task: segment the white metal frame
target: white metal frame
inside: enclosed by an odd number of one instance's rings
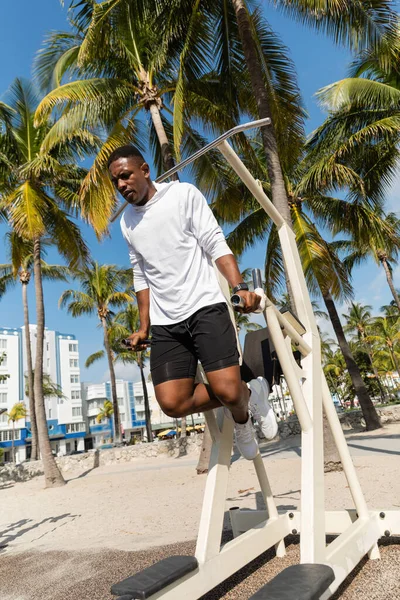
[[[260,454],[253,461],[267,510],[230,510],[234,539],[220,547],[233,442],[233,421],[224,418],[222,410],[205,414],[213,444],[206,484],[195,555],[199,564],[199,568],[153,596],[150,600],[196,600],[268,549],[274,546],[278,557],[285,554],[284,537],[294,532],[300,533],[300,554],[302,563],[318,563],[331,565],[336,578],[322,598],[328,599],[366,554],[373,558],[380,558],[377,542],[382,535],[400,535],[400,511],[368,510],[331,396],[321,366],[320,340],[293,232],[226,140],[237,132],[269,124],[269,118],[234,128],[155,181],[162,181],[212,148],[217,148],[277,226],[286,270],[293,293],[297,315],[307,332],[301,337],[268,298],[264,314],[271,338],[279,359],[302,428],[301,481],[301,510],[278,514],[262,458]],[[324,500],[323,430],[322,417],[323,408],[338,450],[355,508],[348,511],[325,512]],[[291,346],[293,342],[302,355],[301,368],[295,363]],[[228,283],[220,282],[225,294],[229,299]],[[337,535],[334,541],[326,545],[327,534]]]

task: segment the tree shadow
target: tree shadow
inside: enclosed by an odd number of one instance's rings
[[[374,452],[379,453],[394,455],[400,455],[400,451],[389,450],[387,449],[376,448],[364,446],[363,445],[350,443],[348,441],[348,446],[353,448],[360,449],[370,452]]]
[[[48,517],[41,520],[26,527],[23,527],[34,520],[30,519],[23,519],[6,527],[3,531],[0,531],[0,551],[9,545],[9,544],[25,534],[39,527],[45,523],[58,523],[63,520],[66,520],[52,529],[44,533],[34,540],[40,539],[49,533],[52,533],[56,529],[74,520],[82,515],[74,515],[70,513],[65,513],[54,517]]]
[[[71,478],[66,482],[68,483],[77,479],[82,478],[86,476],[95,469],[99,467],[100,463],[100,454],[99,450],[95,450],[94,453],[94,457],[93,466],[89,469],[88,469],[77,476],[73,478]]]

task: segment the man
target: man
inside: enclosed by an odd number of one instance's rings
[[[258,453],[258,445],[250,416],[258,422],[265,437],[271,439],[278,433],[274,412],[268,404],[269,385],[261,376],[247,384],[241,381],[235,332],[212,263],[212,259],[233,290],[243,298],[245,305],[243,311],[248,313],[258,308],[260,297],[250,291],[243,281],[236,261],[225,240],[223,233],[201,193],[191,184],[177,182],[158,184],[151,181],[149,166],[136,148],[129,145],[117,149],[110,156],[108,164],[113,184],[130,205],[124,213],[121,222],[122,233],[128,244],[140,319],[140,329],[129,337],[132,350],[143,350],[151,328],[152,339],[151,356],[151,372],[157,400],[166,415],[177,418],[223,406],[228,417],[234,420],[236,444],[243,457],[252,461]],[[198,359],[206,372],[209,385],[194,383]]]

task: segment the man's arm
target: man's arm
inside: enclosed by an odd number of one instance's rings
[[[130,335],[128,339],[129,339],[133,350],[143,350],[146,346],[139,343],[148,338],[150,330],[150,313],[149,309],[150,305],[150,299],[149,288],[137,291],[136,295],[139,312],[140,326],[138,331]]]
[[[231,254],[220,257],[215,262],[218,269],[228,282],[228,283],[232,289],[238,284],[243,282],[243,278],[241,274],[235,258],[232,254]],[[254,311],[259,307],[260,301],[260,296],[252,292],[241,290],[236,293],[244,299],[245,305],[243,309],[236,309],[240,312],[249,313]]]

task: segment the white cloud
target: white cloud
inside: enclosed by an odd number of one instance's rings
[[[135,363],[130,364],[116,363],[115,368],[115,375],[117,379],[123,379],[128,381],[132,381],[135,383],[141,381],[140,372],[138,367]],[[110,380],[109,372],[108,368],[103,374],[101,381],[104,382]],[[146,380],[147,382],[150,371],[149,366],[146,366],[144,370]]]

